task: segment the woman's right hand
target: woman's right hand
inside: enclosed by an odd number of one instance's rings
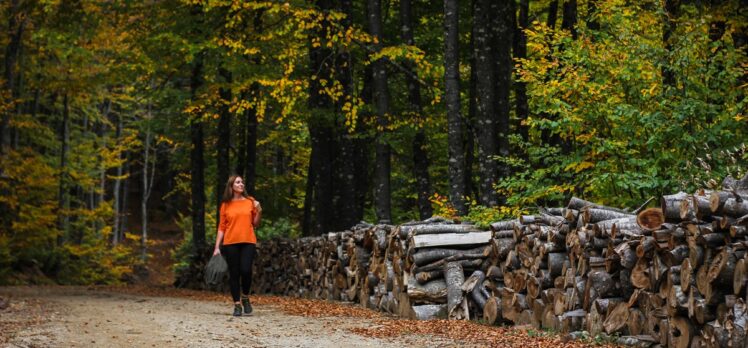
[[[219,255],[221,254],[220,249],[221,248],[215,248],[213,254],[213,256]]]

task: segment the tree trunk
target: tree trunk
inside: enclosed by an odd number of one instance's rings
[[[336,190],[338,218],[336,219],[335,230],[342,230],[351,227],[361,220],[357,213],[359,202],[356,190],[356,182],[358,177],[365,174],[356,171],[356,159],[357,143],[355,138],[363,122],[356,120],[357,129],[342,126],[336,141],[339,149],[339,153],[335,171],[339,185],[335,185]],[[354,96],[353,61],[352,56],[348,50],[342,50],[337,54],[336,65],[337,79],[343,87],[343,96],[336,106],[336,110],[340,111],[345,101],[353,100]],[[342,20],[343,29],[347,30],[352,27],[352,0],[341,0],[338,5],[338,11],[346,14],[346,18]]]
[[[60,129],[60,138],[61,142],[60,153],[60,166],[59,189],[58,203],[59,208],[58,229],[60,234],[57,237],[57,245],[60,246],[64,243],[68,235],[69,221],[70,198],[68,190],[68,163],[69,139],[70,135],[69,124],[69,101],[67,93],[64,97],[63,106],[62,122]]]
[[[563,15],[561,28],[570,31],[574,40],[576,40],[577,36],[576,28],[577,20],[577,0],[565,0],[563,6]]]
[[[310,74],[318,76],[310,82],[309,108],[316,111],[309,124],[309,129],[311,144],[310,164],[314,173],[311,199],[313,215],[311,228],[308,232],[312,235],[318,235],[330,231],[333,220],[333,165],[334,155],[332,151],[334,134],[333,123],[330,116],[333,112],[333,102],[326,92],[320,80],[332,80],[332,60],[328,58],[334,53],[324,43],[316,47],[310,44]],[[332,9],[331,1],[325,0],[318,0],[315,5],[322,11],[328,11]],[[320,34],[329,28],[329,24],[325,21],[320,29]]]
[[[313,155],[315,159],[313,162],[315,165],[313,205],[314,209],[314,221],[313,228],[311,232],[314,235],[319,235],[330,231],[332,226],[334,217],[333,214],[333,169],[332,164],[334,157],[332,151],[333,147],[333,129],[329,125],[323,124],[310,124],[310,133]]]
[[[515,59],[523,59],[527,57],[527,37],[524,31],[529,27],[529,0],[519,0],[519,16],[517,20],[517,24],[514,35],[514,44],[513,53]],[[529,108],[526,83],[519,81],[519,76],[515,71],[515,82],[514,86],[515,90],[517,123],[515,125],[515,129],[517,129],[524,140],[528,140],[528,127],[521,124],[529,116]],[[516,61],[515,64],[521,64]]]
[[[198,116],[193,116],[190,124],[191,140],[192,146],[190,151],[191,165],[191,197],[192,219],[192,234],[194,250],[196,260],[201,260],[206,241],[205,240],[205,208],[204,155],[204,141],[203,126],[202,122]],[[192,70],[191,83],[191,97],[194,102],[197,98],[197,90],[203,86],[203,58],[201,52],[196,59]]]
[[[513,42],[515,10],[513,1],[491,1],[489,11],[492,16],[491,25],[491,35],[494,70],[494,77],[496,105],[496,118],[497,154],[503,157],[509,156],[510,152],[509,146],[510,124],[510,93],[512,86],[512,75],[513,65],[511,53]],[[492,184],[496,183],[498,179],[509,175],[509,167],[505,164],[498,164],[496,167],[498,171],[496,179]],[[493,187],[489,188],[494,191]]]
[[[458,5],[456,0],[444,0],[444,18],[445,40],[444,52],[445,74],[445,100],[447,109],[448,127],[449,179],[450,187],[450,201],[459,215],[467,215],[467,208],[464,197],[466,189],[465,180],[465,174],[463,132],[463,118],[461,114],[460,102],[459,49],[459,37],[458,30],[459,24]]]
[[[462,310],[463,306],[462,305],[463,301],[465,301],[461,287],[465,280],[462,265],[458,262],[449,262],[444,267],[444,275],[447,288],[447,295],[448,317],[450,319],[458,319],[456,320],[465,319],[466,314]]]
[[[548,6],[548,12],[547,16],[546,25],[551,29],[555,29],[557,20],[558,12],[558,0],[551,0]]]
[[[120,224],[118,228],[120,235],[119,237],[120,241],[123,241],[125,237],[125,232],[128,225],[128,200],[130,189],[129,190],[130,180],[131,165],[130,158],[130,153],[126,151],[124,155],[123,174],[122,188],[121,199],[121,205],[120,203],[121,211]]]
[[[414,122],[419,125],[413,140],[412,148],[414,165],[414,174],[416,181],[416,187],[419,216],[422,221],[432,216],[433,211],[429,199],[432,192],[429,173],[428,174],[429,162],[428,155],[424,148],[426,145],[426,135],[421,122]],[[406,78],[409,96],[408,98],[411,109],[417,116],[421,120],[423,111],[422,108],[420,85],[414,78],[415,74],[412,64],[406,63]],[[400,5],[401,27],[401,37],[404,43],[408,45],[415,46],[413,31],[413,22],[411,4],[411,0],[401,0]]]
[[[122,208],[121,205],[121,189],[123,170],[123,165],[121,164],[116,167],[116,178],[114,182],[113,193],[113,221],[112,244],[117,245],[120,240],[120,221]],[[116,119],[115,138],[118,145],[121,139],[123,125],[122,116],[117,112]],[[122,160],[122,153],[117,154],[119,160]]]
[[[305,192],[302,227],[302,236],[312,236],[312,222],[313,207],[312,207],[314,199],[314,183],[316,179],[316,154],[312,150],[307,171],[307,180]]]
[[[220,225],[220,207],[224,189],[229,177],[230,159],[229,150],[231,146],[230,142],[231,134],[231,119],[230,104],[232,99],[230,85],[232,81],[232,77],[231,72],[221,67],[218,71],[224,85],[219,89],[219,93],[222,103],[226,103],[220,106],[220,113],[218,122],[217,137],[217,161],[216,165],[217,169],[217,174],[215,184],[215,201],[216,205],[215,212],[217,225]]]
[[[593,30],[600,30],[600,25],[597,18],[598,15],[597,10],[597,0],[588,0],[587,5],[587,18],[586,22],[588,29]]]
[[[680,4],[680,0],[664,0],[664,15],[663,22],[662,39],[666,53],[665,62],[662,67],[663,85],[672,87],[676,87],[676,80],[675,73],[672,68],[669,56],[672,50],[672,42],[671,38],[676,30],[676,19],[679,14]]]
[[[494,80],[497,76],[494,72],[494,66],[493,61],[495,57],[493,43],[491,39],[491,19],[495,14],[489,12],[491,2],[487,0],[473,0],[473,6],[474,19],[473,24],[473,55],[475,70],[473,76],[475,80],[475,119],[476,125],[475,129],[478,141],[478,158],[480,179],[479,188],[479,203],[488,206],[497,206],[499,197],[493,187],[498,177],[498,170],[495,158],[498,153],[496,107],[496,92]]]
[[[148,216],[147,203],[152,191],[155,173],[155,168],[157,160],[155,146],[153,149],[153,157],[151,160],[150,155],[152,144],[153,133],[150,124],[148,124],[146,130],[144,148],[143,150],[144,154],[142,173],[142,188],[141,211],[141,225],[142,231],[141,246],[142,250],[141,257],[145,262],[147,258],[147,251],[148,229],[147,231]],[[148,118],[147,122],[151,122],[151,105],[148,105]],[[149,163],[152,163],[150,169],[149,168]]]
[[[390,186],[391,164],[390,154],[391,150],[382,133],[387,133],[386,129],[388,125],[387,116],[390,112],[390,100],[387,82],[387,75],[385,62],[382,58],[372,62],[373,76],[373,93],[377,117],[377,125],[381,130],[378,134],[376,141],[376,155],[374,177],[374,189],[375,211],[378,222],[392,222],[391,211],[391,190]],[[381,0],[367,0],[369,33],[378,40],[373,46],[374,54],[381,50],[384,34],[382,26]]]
[[[13,103],[12,98],[17,97],[15,85],[16,79],[16,68],[18,56],[22,46],[21,42],[25,27],[27,16],[23,16],[18,13],[21,2],[20,0],[11,0],[8,12],[8,26],[10,39],[6,47],[4,64],[5,72],[4,70],[5,87],[11,100],[5,100],[9,104]],[[10,142],[9,131],[10,116],[12,111],[9,108],[2,116],[0,120],[0,155],[4,154],[6,143]]]

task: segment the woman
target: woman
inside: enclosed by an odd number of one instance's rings
[[[244,314],[249,314],[253,311],[248,297],[252,279],[252,265],[256,250],[256,237],[253,229],[259,225],[261,214],[261,207],[259,202],[245,193],[243,179],[237,175],[232,175],[229,179],[225,188],[220,209],[220,219],[214,251],[213,255],[224,253],[229,267],[229,281],[232,298],[234,302],[234,316],[241,316],[243,308]],[[240,295],[240,284],[241,286],[241,298]]]

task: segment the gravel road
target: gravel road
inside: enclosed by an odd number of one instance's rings
[[[349,329],[373,326],[368,319],[348,317],[312,318],[285,314],[273,305],[254,305],[253,315],[235,318],[230,315],[231,302],[210,301],[176,297],[155,297],[129,294],[82,287],[0,287],[0,297],[11,299],[9,308],[0,311],[0,346],[7,347],[254,347],[404,347],[465,346],[447,339],[412,335],[399,336],[395,339],[375,339],[354,334]]]

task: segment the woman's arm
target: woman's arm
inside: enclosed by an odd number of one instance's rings
[[[262,208],[258,200],[253,200],[256,213],[254,215],[253,223],[253,227],[258,227],[261,219]]]
[[[224,233],[222,230],[218,230],[217,233],[214,251],[213,254],[213,255],[217,255],[221,253],[220,251],[220,247],[222,239],[223,239]]]

